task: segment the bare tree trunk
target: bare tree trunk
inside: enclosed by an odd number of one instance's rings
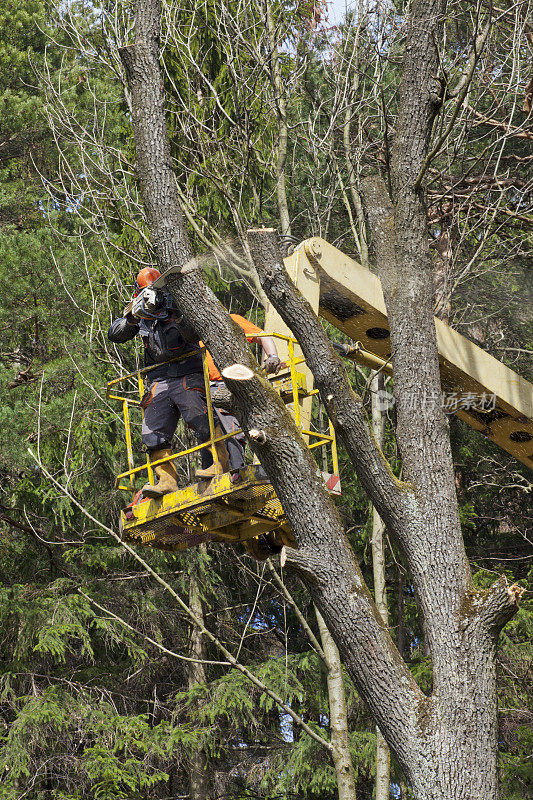
[[[437,317],[448,323],[451,311],[452,278],[452,266],[451,233],[450,229],[443,222],[441,231],[434,245],[436,255],[435,262],[435,301],[434,312]]]
[[[359,0],[357,26],[354,38],[355,62],[350,71],[353,71],[353,77],[348,96],[351,102],[347,106],[345,113],[343,127],[343,143],[348,175],[348,181],[353,204],[356,211],[358,229],[356,243],[359,250],[362,265],[368,268],[368,250],[366,226],[362,201],[357,185],[356,173],[352,155],[351,132],[351,124],[353,112],[352,107],[356,100],[359,80],[359,42],[361,29],[366,23],[366,15],[365,0]],[[350,74],[347,74],[347,81],[350,81]]]
[[[191,755],[190,761],[189,792],[190,800],[208,800],[211,796],[207,754],[199,747]],[[195,662],[188,662],[188,685],[190,690],[199,684],[206,684],[206,670],[202,661],[206,659],[206,650],[204,637],[197,626],[193,626],[190,633],[189,654],[190,658],[199,659]],[[203,608],[196,576],[191,571],[189,587],[189,606],[198,619],[203,623]]]
[[[332,753],[337,779],[339,800],[356,800],[356,791],[354,771],[349,749],[348,724],[346,702],[340,654],[319,610],[315,606],[315,611],[327,668],[327,682],[329,706],[329,723],[332,744],[334,749]]]
[[[265,0],[266,10],[266,18],[271,64],[271,81],[274,92],[278,121],[278,135],[276,169],[276,188],[281,231],[282,235],[291,235],[291,229],[286,188],[286,165],[288,142],[288,130],[285,94],[279,59],[279,53],[274,20],[272,14],[271,0]]]
[[[378,609],[385,624],[389,626],[386,588],[385,567],[384,538],[385,527],[376,509],[372,506],[372,546],[374,589],[374,598]],[[389,800],[390,790],[390,752],[387,744],[379,728],[376,728],[376,765],[375,800]],[[378,392],[384,390],[384,378],[382,373],[374,373],[370,385],[372,396],[372,428],[376,442],[382,449],[385,435],[385,417],[380,405]]]
[[[399,563],[397,566],[398,580],[398,592],[397,613],[398,621],[397,644],[399,652],[403,659],[405,656],[405,630],[404,607],[404,598],[403,594],[404,590],[404,572],[402,567]]]

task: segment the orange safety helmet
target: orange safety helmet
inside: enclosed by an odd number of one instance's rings
[[[134,296],[136,297],[141,290],[149,286],[161,276],[161,273],[155,268],[148,267],[142,269],[138,274],[136,278]]]

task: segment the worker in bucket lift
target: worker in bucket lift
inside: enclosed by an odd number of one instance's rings
[[[231,314],[232,319],[240,326],[249,342],[257,343],[261,345],[263,352],[262,366],[267,374],[277,374],[282,366],[273,337],[265,336],[261,329],[245,318],[237,314]],[[241,433],[226,440],[227,449],[229,454],[229,467],[234,480],[238,480],[238,471],[245,466],[245,435]],[[223,384],[222,377],[212,358],[211,354],[207,351],[206,356],[212,396]],[[240,429],[238,421],[228,412],[220,408],[215,408],[224,433],[227,434]],[[207,466],[212,456],[206,448],[202,453],[202,466]]]
[[[179,310],[169,293],[164,290],[157,290],[148,295],[146,291],[161,273],[155,268],[144,268],[137,275],[134,298],[125,311],[125,316],[114,321],[109,328],[108,337],[113,343],[125,343],[140,334],[144,343],[144,367],[158,366],[146,373],[147,389],[141,401],[143,409],[142,440],[153,462],[171,456],[171,443],[180,415],[195,433],[199,444],[207,441],[210,436],[203,370],[198,338]],[[144,497],[157,498],[177,490],[177,475],[174,464],[170,461],[154,467],[158,480],[155,486],[146,483],[142,490]],[[229,454],[224,442],[216,442],[215,446],[219,465],[215,465],[211,456],[202,460],[202,468],[195,473],[198,478],[210,478],[229,470]],[[218,413],[214,410],[215,436],[219,437],[224,434]],[[163,363],[189,353],[187,358],[169,363]]]

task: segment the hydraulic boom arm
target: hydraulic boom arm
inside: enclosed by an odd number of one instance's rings
[[[440,320],[435,318],[445,407],[516,458],[533,469],[533,385]],[[386,372],[392,373],[388,320],[379,277],[322,239],[315,237],[301,243],[285,261],[286,268],[299,290],[308,300],[316,312],[359,344],[347,352],[347,357],[377,369],[381,364]],[[267,310],[265,330],[288,331],[272,307]],[[308,385],[311,386],[312,376],[308,376]]]

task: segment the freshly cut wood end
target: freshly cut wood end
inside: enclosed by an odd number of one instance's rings
[[[267,438],[265,432],[261,430],[253,428],[249,430],[249,436],[255,441],[259,443],[265,443]]]
[[[511,604],[516,605],[518,604],[522,596],[526,592],[525,588],[517,584],[513,584],[513,585],[507,588],[507,590]]]
[[[254,372],[249,368],[244,365],[236,363],[236,364],[231,365],[222,370],[222,377],[225,379],[241,381],[246,381],[251,380],[254,376]]]

